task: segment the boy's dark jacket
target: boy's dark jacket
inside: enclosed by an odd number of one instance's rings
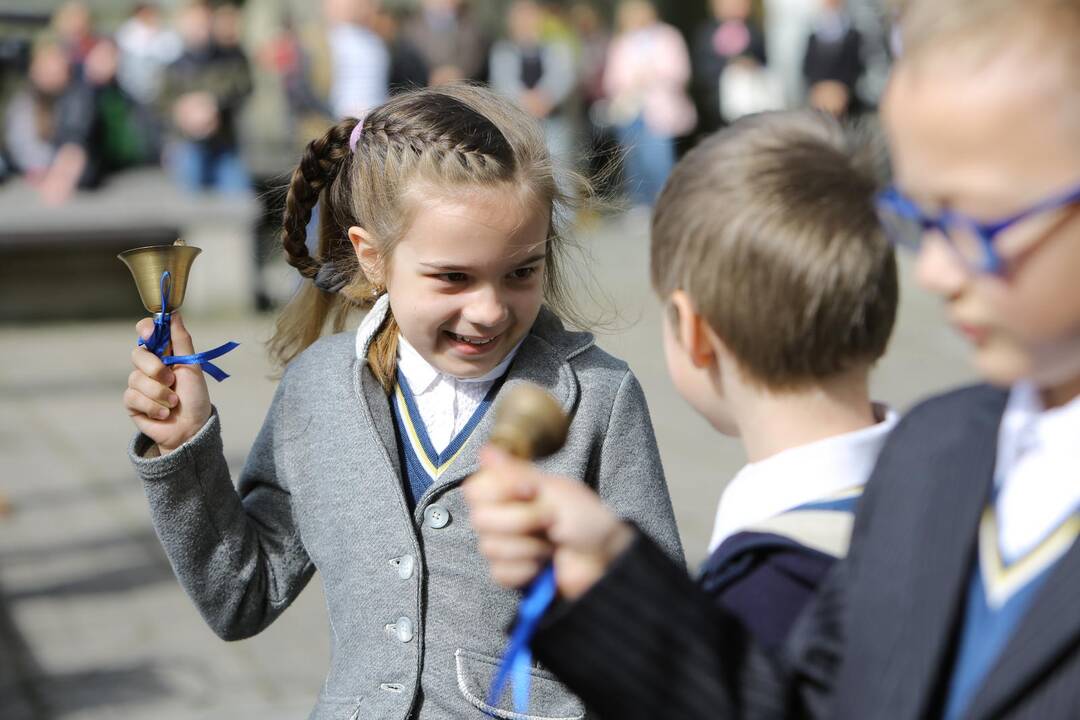
[[[940,716],[951,670],[976,546],[977,525],[992,488],[998,431],[1008,393],[979,385],[934,398],[911,411],[892,432],[863,495],[848,556],[837,563],[796,624],[781,653],[773,656],[761,650],[731,613],[720,611],[692,582],[641,539],[592,590],[576,602],[550,611],[534,643],[536,655],[605,718],[886,718],[900,720]],[[1056,565],[967,710],[968,720],[1080,718],[1080,544],[1075,544]]]

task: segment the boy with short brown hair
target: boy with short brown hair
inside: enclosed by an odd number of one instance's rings
[[[659,198],[653,223],[651,272],[655,291],[665,302],[664,342],[670,376],[682,396],[720,432],[740,438],[750,460],[724,491],[700,583],[715,602],[740,620],[763,646],[774,648],[782,643],[799,611],[836,559],[846,553],[854,507],[895,415],[870,401],[867,375],[885,350],[895,318],[898,292],[895,257],[879,226],[874,207],[876,183],[872,147],[824,114],[806,111],[748,116],[703,142],[678,164]],[[483,535],[485,510],[479,507],[473,521]],[[575,580],[561,585],[564,596],[573,597]],[[570,494],[585,490],[573,484]]]
[[[894,70],[883,107],[898,186],[880,197],[880,210],[897,240],[918,249],[917,275],[924,286],[944,299],[952,325],[972,343],[974,364],[988,382],[930,399],[910,412],[889,437],[861,502],[848,556],[836,564],[777,655],[766,653],[675,570],[617,521],[582,529],[561,500],[542,505],[545,536],[554,543],[556,572],[569,579],[580,573],[574,602],[548,614],[535,641],[536,655],[603,714],[623,718],[778,717],[1011,720],[1073,717],[1080,706],[1080,471],[1080,282],[1080,0],[908,0],[902,20],[904,52]],[[543,496],[569,486],[523,465],[496,458],[497,485],[486,481],[485,524],[497,516],[499,498]],[[532,519],[524,514],[502,526],[502,538]]]

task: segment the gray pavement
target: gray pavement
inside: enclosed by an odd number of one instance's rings
[[[120,405],[133,337],[132,322],[107,322],[0,329],[0,490],[14,503],[13,515],[0,519],[0,716],[3,720],[170,718],[304,718],[319,689],[329,660],[325,612],[318,577],[276,624],[252,640],[225,644],[209,631],[174,579],[149,522],[141,487],[135,480],[123,452],[133,430]],[[719,491],[743,461],[735,441],[720,438],[675,395],[665,373],[659,333],[659,308],[647,286],[647,219],[633,214],[588,228],[582,238],[594,260],[587,286],[603,307],[618,312],[613,331],[600,335],[600,344],[631,363],[648,396],[680,526],[691,564],[701,561]],[[970,379],[962,345],[941,323],[937,303],[911,287],[906,263],[903,306],[892,349],[874,377],[877,396],[902,408],[929,393]],[[187,324],[203,347],[233,339],[243,344],[219,363],[235,377],[210,389],[223,418],[225,450],[235,471],[259,427],[274,387],[262,344],[269,334],[273,318],[257,316],[225,318],[190,316]],[[291,282],[288,267],[269,271],[285,287]]]

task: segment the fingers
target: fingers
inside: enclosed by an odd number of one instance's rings
[[[544,566],[544,563],[533,561],[501,561],[490,563],[490,575],[495,582],[504,587],[511,588],[519,588],[525,586],[535,578]]]
[[[138,336],[144,340],[148,340],[153,333],[154,325],[152,318],[144,318],[137,323],[136,328]]]
[[[466,500],[472,507],[509,502],[526,501],[533,499],[537,493],[537,488],[530,478],[522,482],[515,482],[513,478],[508,478],[488,470],[481,470],[468,479],[463,487]]]
[[[170,330],[172,346],[173,355],[189,355],[194,353],[193,341],[190,334],[185,327],[180,312],[172,312],[172,318]]]
[[[553,549],[550,543],[538,537],[512,535],[508,536],[490,535],[482,535],[479,542],[479,550],[490,562],[503,561],[512,562],[523,561],[544,562],[552,556]]]
[[[474,476],[471,490],[466,486],[466,497],[477,502],[499,502],[511,500],[528,500],[535,497],[544,477],[531,463],[513,457],[496,447],[488,446],[482,448],[479,455],[482,471]]]
[[[130,415],[145,415],[150,418],[160,420],[167,419],[170,413],[170,408],[157,402],[130,387],[129,387],[124,391],[124,403]]]
[[[175,381],[175,377],[171,370],[155,355],[142,347],[137,347],[132,350],[131,359],[136,371],[166,386],[171,386]]]
[[[124,393],[124,403],[130,415],[141,414],[153,419],[160,420],[168,418],[171,409],[177,405],[178,399],[171,387],[175,382],[175,375],[157,356],[142,347],[137,347],[132,350],[131,360],[134,367],[128,378],[128,386]],[[153,321],[145,318],[136,325],[140,337],[147,338],[153,332]]]
[[[503,503],[472,506],[471,522],[479,534],[512,535],[530,535],[544,533],[552,523],[552,517],[548,508],[535,503]]]

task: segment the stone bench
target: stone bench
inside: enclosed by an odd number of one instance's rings
[[[117,252],[141,245],[170,243],[177,237],[203,250],[193,265],[184,309],[194,314],[242,313],[254,307],[259,280],[254,236],[261,209],[255,195],[231,196],[186,193],[175,186],[164,173],[156,169],[141,169],[116,175],[98,190],[79,193],[61,208],[43,205],[31,187],[18,180],[0,186],[0,320],[22,321],[53,317],[87,318],[130,312],[141,308],[128,272],[115,256]]]

